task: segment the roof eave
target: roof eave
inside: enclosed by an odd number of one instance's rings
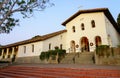
[[[62,30],[57,32],[56,32],[42,36],[39,38],[30,39],[18,42],[11,44],[7,44],[9,45],[2,46],[2,48],[6,48],[13,47],[26,44],[36,42],[45,40],[55,36],[61,34],[65,32],[67,32],[67,30]]]

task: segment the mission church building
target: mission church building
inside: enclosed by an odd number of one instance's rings
[[[71,48],[73,53],[74,51],[75,53],[76,49],[75,46],[79,46],[78,48],[81,52],[82,50],[89,51],[94,51],[97,46],[102,45],[110,45],[111,47],[115,47],[119,44],[120,40],[120,31],[115,21],[107,8],[101,8],[97,9],[81,10],[79,11],[69,18],[64,22],[63,21],[62,25],[66,26],[67,33],[66,38],[66,49]]]
[[[120,42],[120,30],[117,24],[111,14],[107,8],[97,8],[95,9],[81,10],[76,13],[63,22],[62,25],[65,26],[65,29],[60,31],[54,32],[46,35],[40,36],[39,35],[27,40],[22,41],[7,45],[1,47],[0,59],[2,60],[5,59],[14,57],[23,59],[30,58],[28,59],[32,58],[34,59],[39,58],[39,56],[41,53],[42,52],[55,49],[55,47],[59,47],[61,49],[65,49],[67,53],[87,52],[93,52],[96,48],[97,46],[102,45],[108,45],[111,47],[117,47],[117,46]],[[37,63],[39,61],[37,60],[36,60]],[[35,62],[35,60],[33,61]]]

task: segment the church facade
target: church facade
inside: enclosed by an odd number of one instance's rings
[[[40,36],[36,36],[30,39],[22,41],[7,45],[1,47],[0,58],[1,60],[13,58],[13,57],[20,58],[31,57],[38,56],[44,51],[53,50],[56,48],[54,47],[59,47],[61,49],[65,49],[67,53],[85,52],[92,52],[100,45],[108,45],[111,47],[117,47],[118,44],[119,46],[120,40],[120,30],[111,14],[107,8],[98,8],[96,9],[80,10],[62,23],[63,26],[65,26],[65,29],[60,31],[54,32],[46,35]]]
[[[67,31],[67,35],[66,48],[70,48],[75,51],[76,51],[75,45],[78,45],[79,46],[78,51],[80,50],[93,51],[94,51],[95,48],[100,45],[110,45],[112,47],[116,47],[118,45],[120,38],[119,40],[120,35],[120,31],[112,16],[108,10],[109,9],[103,8],[99,9],[84,10],[78,11],[78,12],[69,18],[64,22],[61,24],[65,26]],[[69,45],[70,44],[72,45]]]

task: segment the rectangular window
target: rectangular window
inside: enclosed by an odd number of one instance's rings
[[[49,45],[49,50],[51,50],[51,42]]]
[[[34,45],[32,45],[32,52],[34,52]]]
[[[82,22],[81,26],[81,30],[85,30],[84,24]]]
[[[73,31],[74,33],[75,31],[75,27],[74,25],[72,29]]]
[[[26,46],[24,46],[24,53],[26,53]]]
[[[83,26],[82,29],[83,30],[85,30]]]
[[[95,28],[95,21],[93,19],[91,22],[92,28]]]
[[[63,45],[61,44],[60,44],[60,48],[61,50]]]

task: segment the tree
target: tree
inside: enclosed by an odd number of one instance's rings
[[[23,17],[24,18],[32,16],[33,12],[35,11],[39,11],[44,10],[47,6],[51,6],[55,4],[49,2],[51,1],[48,0],[0,0],[0,34],[3,33],[9,33],[13,28],[14,27],[17,25],[19,25],[19,19],[14,18],[13,15],[16,13],[20,13]]]
[[[120,14],[119,12],[117,19],[117,23],[120,29]]]

